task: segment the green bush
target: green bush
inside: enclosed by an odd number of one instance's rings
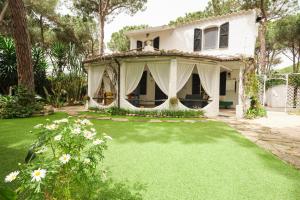
[[[134,110],[129,110],[116,107],[113,107],[106,109],[90,108],[90,110],[94,111],[99,113],[106,114],[113,116],[119,115],[128,116],[132,116],[151,117],[164,117],[183,118],[200,117],[204,116],[204,112],[200,110],[201,111],[191,110],[155,110],[151,111],[141,110],[136,111]]]
[[[109,176],[106,168],[103,166],[104,152],[107,148],[107,144],[112,138],[104,133],[99,134],[88,119],[82,119],[82,120],[69,117],[51,122],[49,121],[45,124],[37,124],[33,133],[37,134],[37,139],[28,152],[26,159],[24,164],[19,164],[16,171],[14,168],[4,179],[9,186],[14,183],[17,188],[15,192],[19,199],[30,200],[39,200],[43,199],[50,200],[92,200],[96,199],[107,200],[141,200],[142,198],[138,188],[132,188],[124,183],[115,183]]]
[[[14,96],[0,96],[0,118],[6,118],[4,119],[11,118],[21,118],[30,117],[33,113],[41,111],[43,108],[43,104],[39,102],[38,103],[35,99],[35,95],[29,92],[24,88],[22,87],[18,87],[15,89],[16,91]]]
[[[251,98],[250,108],[246,111],[245,117],[248,119],[252,119],[261,117],[265,117],[267,114],[267,113],[264,107],[260,105],[257,99],[255,98]]]

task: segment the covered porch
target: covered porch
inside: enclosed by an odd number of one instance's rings
[[[88,97],[89,95],[89,107],[108,108],[112,106],[118,106],[125,109],[136,110],[188,110],[190,109],[203,110],[206,116],[218,116],[220,107],[233,108],[240,105],[241,101],[239,97],[239,92],[243,90],[241,80],[243,64],[238,58],[222,58],[207,56],[203,56],[192,54],[178,54],[150,55],[143,53],[138,53],[138,55],[130,53],[112,56],[108,56],[92,60],[87,66],[89,82]],[[114,75],[106,75],[110,80],[104,81],[105,73],[108,69],[112,69],[108,74],[113,71]],[[110,87],[105,87],[105,83],[110,82]],[[111,94],[110,99],[105,94]],[[102,93],[98,91],[106,91]]]

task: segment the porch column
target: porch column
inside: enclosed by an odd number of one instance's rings
[[[239,119],[244,117],[244,111],[243,109],[244,105],[243,107],[244,101],[243,103],[244,87],[243,77],[244,71],[244,66],[240,66],[239,77],[239,82],[238,99],[238,105],[236,105],[236,117]]]
[[[172,98],[173,97],[177,97],[177,59],[172,59],[170,63],[170,71],[169,86],[169,90],[168,99]]]
[[[92,71],[91,67],[92,68],[90,64],[88,67],[88,71],[87,69],[88,73],[88,94],[87,94],[90,99],[86,102],[86,108],[88,109],[91,105],[91,99],[93,98],[92,93],[92,86],[93,88],[92,81]]]
[[[125,96],[126,98],[125,89],[126,81],[125,79],[126,63],[124,62],[123,61],[120,67],[120,86],[119,90],[120,96],[120,107],[123,108],[121,107],[126,107],[126,101]]]

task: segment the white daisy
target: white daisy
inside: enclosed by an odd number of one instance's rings
[[[81,129],[78,127],[73,129],[72,128],[71,133],[72,133],[76,135],[80,134],[81,133]]]
[[[38,169],[33,171],[31,175],[32,179],[31,181],[34,182],[32,181],[37,181],[37,182],[41,181],[41,179],[45,178],[46,174],[46,170],[44,169],[40,169],[40,168]]]
[[[92,161],[88,158],[85,158],[83,162],[85,163],[83,164],[88,164]]]
[[[15,180],[20,172],[19,171],[16,171],[12,172],[5,177],[5,182],[11,182]]]
[[[92,133],[93,132],[96,132],[96,129],[95,128],[91,128]]]
[[[50,130],[54,130],[58,128],[58,125],[54,124],[49,125],[45,126],[46,129]]]
[[[68,154],[63,154],[65,155],[62,155],[59,159],[62,164],[64,164],[68,163],[71,158],[72,157]]]
[[[43,153],[47,151],[49,149],[45,146],[44,145],[41,149],[35,152],[37,154]]]
[[[57,124],[64,123],[68,123],[69,120],[66,118],[64,118],[60,120],[56,120],[53,122]]]
[[[84,130],[84,137],[87,139],[92,140],[93,138],[96,134],[97,133],[90,132],[92,131]]]
[[[81,126],[82,125],[86,125],[89,126],[93,125],[88,119],[84,119],[80,121]]]
[[[34,126],[34,129],[39,129],[44,125],[42,124],[38,124]]]
[[[54,138],[55,141],[60,141],[62,137],[63,136],[59,134],[58,136],[57,134]]]
[[[94,146],[95,145],[99,145],[103,143],[104,141],[99,139],[95,139],[97,140],[93,141]]]
[[[104,138],[108,140],[112,140],[112,137],[107,135],[105,135]]]

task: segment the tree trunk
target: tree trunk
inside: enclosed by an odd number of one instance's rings
[[[40,27],[41,41],[42,48],[44,49],[45,45],[44,46],[45,41],[44,36],[44,32],[43,19],[43,15],[40,15],[40,18],[39,23]]]
[[[261,23],[259,31],[260,48],[260,59],[259,63],[260,67],[260,70],[262,74],[266,74],[266,38],[265,40],[266,32],[266,22],[264,18],[261,22]]]
[[[30,40],[27,27],[26,18],[26,12],[24,4],[22,0],[9,0],[9,6],[11,14],[13,30],[13,35],[16,47],[17,63],[18,80],[18,84],[23,86],[31,92],[34,92],[34,77],[32,64],[31,47]]]
[[[105,20],[103,16],[99,14],[99,38],[98,36],[99,44],[99,55],[103,55],[104,51],[104,30]]]

